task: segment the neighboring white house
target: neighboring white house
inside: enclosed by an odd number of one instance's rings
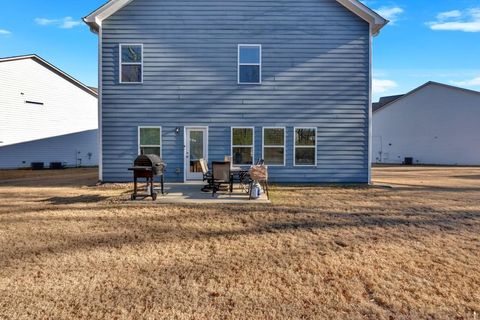
[[[69,166],[91,166],[98,165],[98,128],[97,95],[96,91],[80,82],[36,55],[27,55],[0,59],[0,168],[10,168],[29,167],[31,162],[44,162],[47,167],[50,162],[62,162]]]
[[[404,95],[383,98],[377,103],[373,105],[373,162],[380,163],[399,164],[404,162],[406,158],[413,157],[413,164],[456,165],[480,165],[480,92],[465,89],[434,82],[429,82]]]

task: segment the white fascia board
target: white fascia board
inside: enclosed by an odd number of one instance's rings
[[[335,0],[338,2],[361,18],[369,23],[370,25],[372,35],[374,36],[378,35],[380,31],[389,21],[378,14],[374,11],[363,4],[357,0]]]
[[[134,0],[111,0],[87,16],[83,18],[83,21],[90,26],[90,27],[94,32],[98,33],[99,28],[102,26],[102,22],[109,17],[119,10]]]
[[[335,0],[345,7],[369,23],[370,25],[372,35],[376,36],[379,32],[389,21],[385,19],[375,12],[357,0]],[[103,21],[134,0],[112,0],[107,3],[84,18],[83,21],[88,24],[93,32],[97,33],[102,24]]]

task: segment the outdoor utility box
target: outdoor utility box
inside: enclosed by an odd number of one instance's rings
[[[42,162],[31,162],[31,168],[34,170],[40,170],[44,169],[44,163]]]
[[[64,169],[65,167],[63,163],[61,162],[50,162],[49,167],[51,169],[57,170],[60,169]]]
[[[413,157],[405,157],[404,162],[405,165],[413,165]]]

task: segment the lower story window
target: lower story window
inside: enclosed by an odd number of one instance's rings
[[[162,146],[161,139],[161,127],[138,127],[139,150],[139,154],[153,154],[157,155],[161,157]]]
[[[270,165],[285,166],[285,128],[276,128],[272,127],[268,128],[266,126],[263,130],[263,157],[265,164]]]
[[[294,151],[294,166],[316,166],[316,128],[295,128]]]
[[[234,165],[253,165],[254,143],[254,128],[250,127],[244,128],[232,128],[232,134],[231,132],[232,142],[231,141],[232,148],[232,160]]]

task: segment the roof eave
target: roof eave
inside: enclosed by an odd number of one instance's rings
[[[91,32],[98,34],[100,28],[100,24],[99,24],[95,21],[91,21],[88,19],[87,18],[89,17],[85,17],[82,19],[89,27]]]
[[[389,21],[357,0],[335,0],[357,15],[369,23],[372,36],[378,35],[380,31]],[[98,34],[99,31],[102,25],[102,21],[106,19],[119,10],[134,0],[111,0],[82,19],[90,27],[91,31]]]
[[[100,30],[103,21],[116,12],[134,0],[111,0],[106,3],[85,17],[84,16],[83,20],[90,28],[92,32],[96,33]]]
[[[379,23],[375,23],[371,28],[372,32],[372,36],[374,36],[374,37],[380,34],[381,29],[387,25],[390,21],[385,19],[384,18],[384,22]]]
[[[451,85],[446,84],[434,81],[428,81],[422,85],[402,95],[398,98],[384,105],[380,108],[375,111],[375,113],[381,110],[382,110],[398,101],[410,96],[428,86],[432,85],[436,85],[446,87],[452,89],[458,90],[471,93],[480,95],[480,92],[478,91],[473,90]]]
[[[374,36],[378,35],[381,29],[389,23],[389,21],[381,16],[373,10],[359,1],[357,0],[335,0],[339,3],[364,20],[369,23],[371,35]]]
[[[23,55],[1,58],[0,59],[0,63],[5,62],[18,60],[31,59],[36,62],[53,72],[67,80],[86,92],[98,98],[98,93],[93,90],[92,89],[75,78],[44,59],[36,54],[29,54],[27,55]]]

